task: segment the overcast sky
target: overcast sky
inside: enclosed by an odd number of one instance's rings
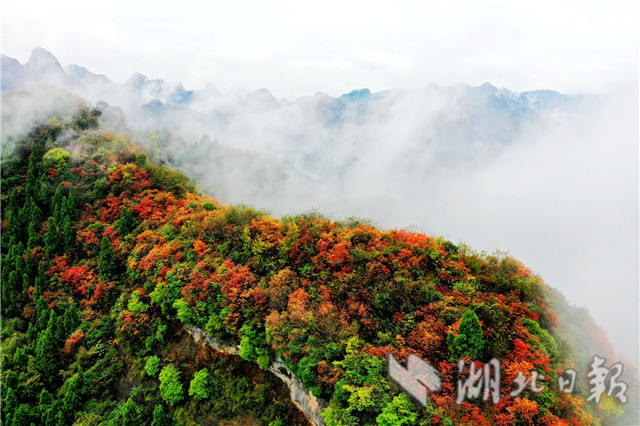
[[[357,88],[367,87],[374,91],[392,88],[418,88],[432,82],[445,85],[463,83],[478,85],[486,81],[517,91],[548,88],[570,93],[608,90],[629,79],[638,79],[638,1],[492,1],[394,1],[326,1],[313,3],[297,1],[190,1],[178,2],[137,0],[98,2],[64,0],[52,1],[3,1],[2,7],[2,52],[25,63],[33,47],[40,46],[52,52],[63,65],[77,63],[121,83],[137,70],[149,77],[183,82],[186,88],[198,89],[210,82],[225,94],[236,88],[252,90],[267,87],[278,98],[313,94],[320,90],[335,96]]]

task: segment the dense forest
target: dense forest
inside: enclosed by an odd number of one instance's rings
[[[278,379],[264,371],[279,357],[312,394],[329,402],[323,415],[327,425],[500,424],[604,424],[629,422],[629,409],[604,393],[598,405],[586,401],[589,391],[586,366],[595,354],[615,360],[602,331],[583,310],[569,307],[563,297],[518,261],[504,254],[487,255],[442,239],[404,230],[380,230],[363,220],[330,220],[315,212],[277,219],[258,209],[242,205],[227,205],[200,193],[187,177],[157,162],[159,154],[123,135],[100,130],[100,110],[81,105],[75,110],[53,116],[4,148],[2,160],[2,422],[6,425],[137,425],[254,424],[277,425],[308,423]],[[427,407],[412,399],[388,374],[389,353],[402,363],[414,353],[441,372],[442,389],[430,394]],[[476,398],[457,403],[457,383],[467,377],[471,360],[482,366],[495,358],[502,364],[499,403]],[[240,358],[226,355],[191,340],[183,325],[199,327],[216,340],[240,345]],[[544,377],[545,389],[537,393],[530,386],[517,396],[511,396],[519,371]],[[561,392],[556,381],[567,368],[579,372],[573,393]],[[459,371],[458,360],[465,361],[465,370]],[[634,386],[626,394],[635,401]]]

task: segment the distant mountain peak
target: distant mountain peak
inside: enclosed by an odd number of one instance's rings
[[[488,81],[486,81],[486,82],[476,88],[483,90],[481,91],[494,92],[498,90],[498,88],[492,84]]]
[[[142,87],[150,81],[149,78],[142,74],[138,72],[135,72],[125,83],[126,86],[128,86],[136,88],[140,88]]]
[[[86,81],[101,82],[107,83],[111,81],[103,74],[97,74],[93,73],[86,68],[75,64],[71,64],[64,68],[68,74],[82,81]]]
[[[30,58],[25,65],[26,69],[30,72],[65,72],[55,56],[45,49],[41,47],[35,47],[32,51]]]
[[[368,88],[365,88],[361,89],[356,89],[346,94],[343,94],[339,99],[343,100],[354,101],[358,101],[368,97],[371,96],[371,92]]]

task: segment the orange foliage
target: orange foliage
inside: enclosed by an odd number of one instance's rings
[[[65,344],[63,350],[64,353],[68,354],[70,353],[72,348],[80,341],[84,338],[84,331],[80,329],[77,329],[67,340],[66,338]]]
[[[536,402],[528,399],[517,397],[511,406],[507,408],[508,412],[514,415],[515,418],[518,419],[518,423],[526,422],[528,424],[535,425],[534,418],[539,412],[538,406]]]
[[[202,239],[198,237],[194,242],[193,246],[195,251],[199,258],[202,258],[206,252],[206,245]]]

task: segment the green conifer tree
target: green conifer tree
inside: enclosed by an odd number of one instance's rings
[[[117,259],[114,252],[109,239],[106,236],[102,238],[99,257],[99,268],[98,266],[99,277],[101,280],[105,280],[117,277],[118,268]]]
[[[57,357],[51,355],[56,353],[57,349],[57,343],[55,339],[54,334],[49,328],[47,328],[39,334],[35,350],[35,355],[38,368],[45,378],[51,382],[57,373]]]
[[[47,231],[44,238],[45,248],[44,246],[45,254],[48,259],[52,259],[54,255],[60,251],[61,246],[60,231],[59,233],[58,223],[54,217],[49,217]]]
[[[71,220],[69,216],[65,216],[63,219],[61,228],[62,234],[62,243],[63,251],[66,253],[73,249],[74,244],[75,240],[75,235],[71,226]]]
[[[470,310],[466,310],[458,327],[458,335],[455,337],[451,331],[447,337],[447,344],[451,353],[451,362],[457,362],[461,356],[469,356],[472,360],[476,360],[481,354],[484,347],[484,339],[482,329],[478,318],[474,311]]]
[[[68,382],[66,391],[62,401],[62,405],[60,413],[58,415],[58,420],[62,420],[62,424],[73,424],[77,412],[82,406],[83,399],[84,373],[80,367],[78,373],[73,376]]]
[[[63,191],[63,187],[60,183],[56,189],[54,196],[51,200],[50,211],[53,212],[53,216],[56,221],[60,221],[61,208],[64,198]]]
[[[75,302],[72,302],[70,306],[66,309],[63,315],[63,325],[66,335],[71,334],[77,327],[80,323],[80,318],[78,310]]]
[[[122,206],[120,219],[118,219],[117,228],[120,235],[124,236],[130,233],[135,228],[136,224],[135,217],[132,210],[124,206]]]

